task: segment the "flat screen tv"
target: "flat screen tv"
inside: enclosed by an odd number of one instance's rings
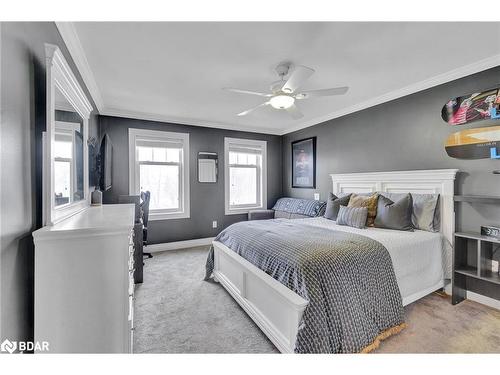
[[[112,184],[112,167],[113,147],[109,136],[106,133],[101,140],[99,160],[100,162],[100,187],[101,191],[105,191],[111,188]]]

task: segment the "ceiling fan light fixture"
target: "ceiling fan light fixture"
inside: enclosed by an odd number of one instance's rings
[[[291,96],[285,95],[278,95],[271,98],[270,101],[271,106],[276,109],[285,109],[289,108],[294,105],[294,103],[295,99]]]

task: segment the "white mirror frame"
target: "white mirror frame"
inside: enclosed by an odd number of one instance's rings
[[[91,105],[71,70],[59,48],[55,45],[45,44],[46,62],[46,129],[43,142],[44,146],[43,179],[43,186],[44,190],[43,197],[44,225],[52,225],[85,209],[89,206],[89,182],[88,159],[88,123],[90,115],[93,109]],[[56,86],[83,119],[83,152],[84,194],[84,199],[61,207],[55,207],[54,180],[54,155],[55,129],[55,92]]]

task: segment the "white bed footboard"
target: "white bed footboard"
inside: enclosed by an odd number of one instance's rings
[[[283,353],[293,353],[299,324],[308,301],[304,299],[240,256],[221,243],[214,240],[214,276],[241,306],[279,350]]]

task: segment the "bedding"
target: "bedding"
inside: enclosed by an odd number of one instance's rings
[[[215,240],[220,242],[308,301],[299,326],[295,348],[296,353],[357,353],[376,345],[377,339],[396,333],[404,328],[404,314],[402,301],[389,252],[379,241],[353,232],[337,230],[317,224],[324,222],[335,223],[323,218],[309,218],[293,220],[277,219],[273,220],[242,222],[234,224],[222,231]],[[212,246],[207,261],[205,279],[209,279],[213,271],[214,250]]]
[[[440,230],[439,209],[439,202],[440,194],[421,194],[411,193],[413,204],[412,221],[414,228],[432,232],[437,232]],[[381,193],[386,197],[394,201],[399,200],[407,194],[402,193]]]
[[[374,227],[408,231],[413,231],[412,216],[412,196],[408,193],[407,195],[395,202],[387,198],[383,195],[379,195],[377,207],[377,215],[374,222]]]
[[[373,226],[375,218],[377,214],[377,209],[378,193],[374,193],[370,196],[365,196],[352,193],[349,200],[348,207],[367,207],[368,211],[368,215],[367,219],[366,226]]]
[[[415,300],[415,296],[444,280],[451,279],[452,247],[450,243],[442,234],[420,230],[408,231],[398,231],[389,229],[373,228],[360,229],[339,225],[333,221],[322,218],[307,219],[310,226],[316,226],[335,231],[343,231],[360,234],[380,242],[388,251],[391,257],[394,270],[404,305]]]
[[[337,219],[337,224],[341,225],[345,225],[361,229],[366,227],[366,223],[367,219],[368,211],[367,207],[352,207],[340,206],[340,208]]]
[[[276,211],[276,215],[281,212],[281,217],[294,219],[299,218],[314,217],[323,215],[326,206],[326,202],[315,200],[308,199],[290,198],[279,198],[272,209]],[[274,216],[277,218],[279,216]]]
[[[324,215],[325,218],[332,220],[337,220],[338,213],[340,209],[340,206],[347,206],[349,202],[351,194],[341,197],[340,198],[336,196],[330,192],[327,200],[326,207]]]

